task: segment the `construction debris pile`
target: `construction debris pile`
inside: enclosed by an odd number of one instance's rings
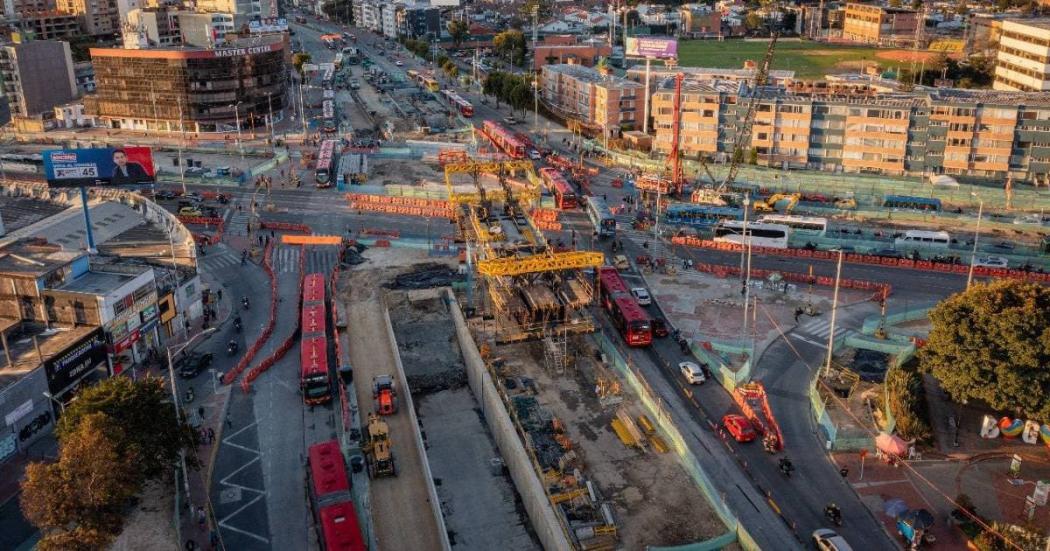
[[[454,282],[464,281],[465,277],[455,270],[444,264],[431,263],[422,265],[413,271],[397,275],[392,282],[385,284],[386,289],[420,289],[449,286]]]

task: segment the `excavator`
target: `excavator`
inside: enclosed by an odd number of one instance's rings
[[[367,441],[363,448],[366,456],[368,471],[370,478],[374,478],[390,476],[397,476],[397,471],[391,446],[388,424],[373,412],[368,415],[367,433]]]
[[[789,201],[783,210],[784,214],[789,214],[795,207],[801,198],[801,194],[797,193],[788,194],[782,193],[776,193],[765,199],[756,199],[754,203],[754,212],[775,212],[777,203],[784,200]]]

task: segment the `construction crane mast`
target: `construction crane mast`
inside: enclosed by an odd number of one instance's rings
[[[670,171],[670,178],[676,194],[681,195],[683,189],[684,181],[680,150],[681,120],[681,99],[684,74],[680,72],[675,75],[675,87],[673,103],[673,117],[672,140],[671,148],[669,157]]]
[[[745,141],[749,139],[754,120],[760,88],[766,84],[771,64],[780,32],[773,32],[772,36],[762,61],[757,68],[753,82],[749,91],[750,95],[742,124],[738,127],[728,173],[718,189],[719,192],[725,192],[734,181],[743,157],[743,149]]]

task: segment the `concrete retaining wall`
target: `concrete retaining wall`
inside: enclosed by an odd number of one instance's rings
[[[425,448],[420,431],[414,430],[413,435],[416,441],[416,445],[424,471],[431,510],[438,528],[442,546],[445,551],[451,551],[451,546],[436,490],[434,483],[434,478],[425,452]],[[403,406],[410,418],[412,426],[420,427],[404,370],[392,324],[387,306],[383,305],[383,317],[388,336],[388,342],[391,347],[397,370],[398,386],[405,391],[399,393],[398,398],[403,401]]]
[[[490,376],[457,302],[451,291],[446,291],[445,299],[449,304],[468,377],[468,384],[475,397],[482,406],[486,422],[514,482],[532,526],[545,550],[552,551],[571,550],[571,545],[526,452],[513,423]]]

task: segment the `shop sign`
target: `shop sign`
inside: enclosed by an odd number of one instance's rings
[[[140,314],[140,318],[143,324],[150,321],[157,317],[158,312],[158,308],[156,304],[151,304],[143,309]]]
[[[123,340],[115,344],[113,348],[113,353],[116,355],[130,348],[134,343],[138,341],[140,337],[140,333],[139,329],[135,329]]]
[[[47,360],[44,364],[49,390],[55,395],[71,386],[79,380],[93,368],[106,360],[106,351],[104,337],[101,329],[96,329],[78,341],[64,353]]]

